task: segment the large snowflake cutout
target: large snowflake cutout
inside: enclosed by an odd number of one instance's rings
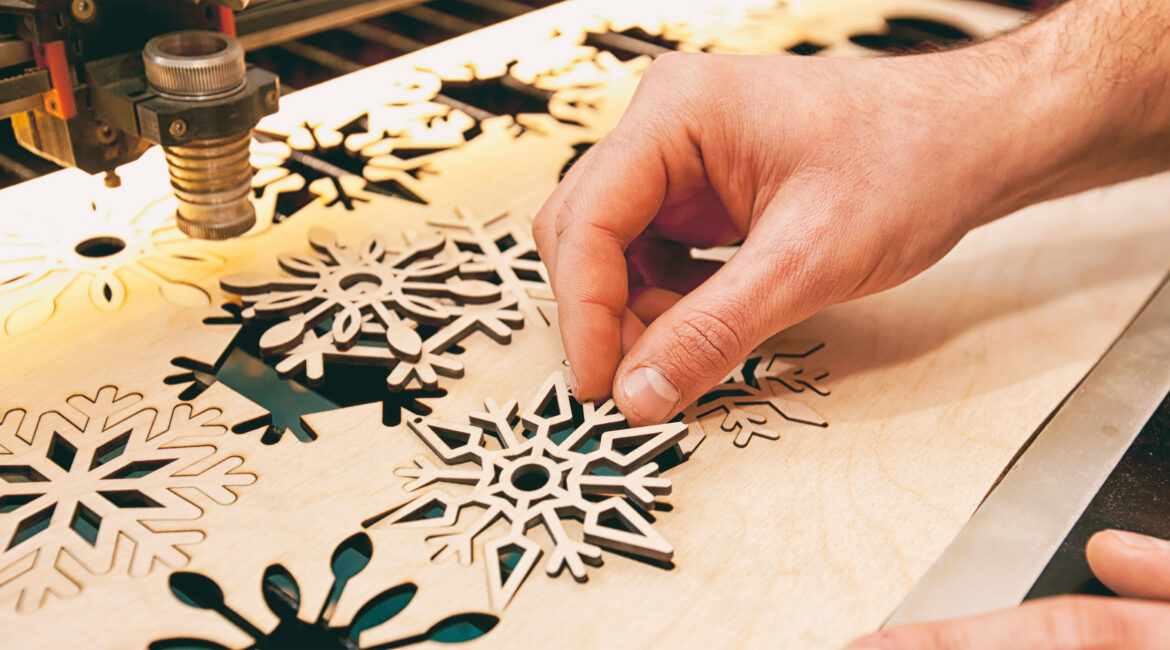
[[[128,569],[132,576],[146,575],[158,562],[176,569],[188,561],[179,547],[202,541],[202,531],[159,526],[157,522],[191,521],[203,515],[195,491],[224,506],[237,500],[231,488],[254,483],[255,475],[234,472],[243,459],[221,453],[214,438],[227,434],[227,427],[215,422],[222,412],[214,408],[195,413],[189,404],[177,404],[168,412],[139,404],[143,396],[106,385],[91,396],[76,395],[67,399],[65,407],[32,417],[20,409],[9,410],[0,421],[0,585],[0,601],[16,596],[18,611],[31,612],[40,607],[50,593],[63,598],[78,594],[86,577],[110,571],[119,548],[128,542],[134,551]]]
[[[478,536],[491,537],[483,546],[491,599],[498,609],[508,604],[543,552],[540,544],[525,535],[530,528],[542,524],[554,546],[545,569],[553,577],[566,568],[579,582],[587,579],[585,564],[601,564],[601,547],[664,562],[671,559],[674,549],[652,526],[647,512],[653,509],[657,496],[670,493],[671,481],[660,477],[655,459],[672,450],[687,432],[682,422],[630,429],[611,400],[597,407],[589,403],[577,406],[559,373],[547,380],[527,409],[520,413],[515,399],[502,405],[488,399],[483,412],[470,414],[470,425],[454,424],[420,416],[409,419],[409,426],[449,467],[438,468],[424,456],[415,457],[413,467],[397,469],[397,475],[413,479],[404,488],[413,492],[437,483],[472,485],[472,490],[458,497],[439,489],[429,490],[386,515],[390,525],[442,528],[441,533],[428,539],[441,546],[433,558],[438,561],[454,557],[467,566],[473,559],[473,546]],[[482,510],[472,522],[461,527],[459,514],[466,508]],[[579,521],[583,539],[575,539],[564,524],[568,520]],[[492,538],[489,527],[499,520],[507,522],[508,530]]]
[[[415,386],[435,390],[439,376],[457,378],[463,375],[463,365],[449,355],[455,345],[475,331],[482,331],[499,343],[510,343],[511,331],[524,325],[515,296],[484,279],[492,274],[474,261],[474,255],[450,245],[447,239],[437,234],[420,237],[400,252],[388,249],[379,235],[372,235],[357,247],[342,245],[333,232],[315,227],[308,235],[315,254],[283,254],[277,262],[291,277],[270,278],[252,273],[237,274],[221,279],[223,288],[240,295],[245,305],[242,314],[245,320],[278,319],[259,339],[262,354],[281,357],[275,368],[284,377],[303,371],[310,384],[318,385],[324,380],[325,362],[386,366],[389,370],[386,382],[392,392]]]
[[[797,362],[822,348],[823,344],[792,340],[770,354],[752,356],[741,363],[717,386],[684,411],[684,420],[690,423],[692,433],[683,449],[688,453],[692,452],[705,437],[701,421],[716,414],[722,415],[721,430],[735,433],[734,445],[744,447],[755,437],[779,439],[781,422],[822,427],[828,426],[828,422],[810,406],[793,397],[810,393],[825,396],[830,392],[822,381],[829,375],[826,369],[808,369]]]

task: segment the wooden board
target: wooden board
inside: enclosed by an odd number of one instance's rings
[[[973,233],[936,267],[901,288],[830,309],[769,342],[679,424],[630,432],[606,404],[573,408],[559,378],[565,367],[546,276],[532,255],[529,220],[575,153],[613,127],[649,58],[620,58],[585,44],[588,30],[637,28],[690,49],[772,52],[812,39],[833,55],[857,54],[847,36],[880,29],[887,17],[918,16],[955,23],[980,37],[1008,28],[1019,14],[961,0],[799,3],[566,2],[294,95],[260,129],[286,140],[255,145],[258,226],[244,238],[200,243],[178,236],[158,151],[123,169],[124,187],[113,192],[80,172],[65,171],[0,192],[0,348],[6,371],[0,401],[0,625],[14,646],[170,647],[288,645],[439,643],[475,626],[487,631],[469,646],[835,647],[879,625],[971,514],[1013,454],[1114,339],[1170,268],[1164,176],[1032,208]],[[267,352],[248,372],[286,374],[274,382],[305,410],[325,399],[352,405],[305,415],[306,441],[268,425],[260,393],[224,375],[224,357],[247,357],[251,345]],[[436,93],[461,84],[492,84],[504,73],[549,95],[546,109],[481,119],[437,101]],[[354,172],[336,180],[296,163],[296,151],[319,156]]]

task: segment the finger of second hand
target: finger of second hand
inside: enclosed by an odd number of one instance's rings
[[[1170,542],[1156,538],[1124,531],[1108,530],[1099,532],[1090,539],[1086,547],[1087,559],[1094,574],[1110,589],[1123,596],[1170,601]]]

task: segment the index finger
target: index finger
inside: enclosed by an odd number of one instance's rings
[[[558,301],[559,324],[567,358],[576,379],[576,396],[583,401],[608,396],[621,354],[621,320],[628,300],[628,278],[624,248],[655,218],[666,193],[667,175],[662,154],[655,139],[643,133],[621,134],[616,132],[592,148],[576,165],[580,170],[571,187],[560,199],[553,217],[557,239],[554,275]]]

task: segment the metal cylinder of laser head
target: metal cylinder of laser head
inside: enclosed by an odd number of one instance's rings
[[[179,229],[191,237],[216,240],[232,238],[247,232],[255,223],[255,211],[251,201],[252,168],[250,164],[250,146],[252,134],[250,127],[238,134],[216,139],[193,140],[183,144],[164,147],[174,193],[178,201],[177,220]],[[143,51],[146,77],[152,89],[164,96],[178,100],[196,102],[218,99],[242,91],[245,86],[246,67],[242,48],[234,38],[220,33],[207,31],[184,31],[160,35],[147,43]],[[189,126],[181,122],[171,124],[171,135],[180,138]]]
[[[190,236],[202,239],[219,240],[238,236],[248,231],[256,221],[255,212],[251,199],[252,169],[250,162],[251,131],[241,136],[194,142],[187,146],[173,146],[164,148],[171,178],[171,184],[178,202],[177,222],[180,230]]]
[[[163,34],[148,41],[143,50],[143,57],[147,81],[153,89],[162,94],[177,98],[194,99],[224,96],[239,90],[244,86],[246,67],[243,50],[237,40],[225,34],[210,31],[188,30]]]

